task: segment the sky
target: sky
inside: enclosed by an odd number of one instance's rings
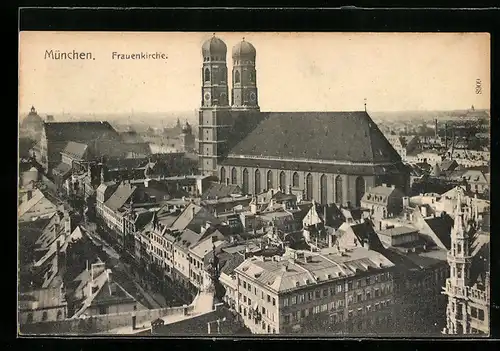
[[[490,38],[488,33],[232,33],[215,33],[229,47],[227,56],[229,77],[232,67],[231,48],[244,38],[255,46],[257,53],[256,62],[259,103],[262,111],[352,111],[364,109],[365,98],[368,110],[377,111],[453,110],[466,109],[473,105],[477,108],[490,108]],[[157,32],[21,32],[19,56],[19,111],[28,111],[33,104],[40,113],[110,113],[193,111],[199,107],[201,100],[201,47],[214,33]],[[46,50],[91,52],[95,60],[50,60],[44,58]],[[112,60],[112,52],[131,54],[141,52],[165,52],[168,60]],[[482,95],[475,92],[477,79],[481,79]]]

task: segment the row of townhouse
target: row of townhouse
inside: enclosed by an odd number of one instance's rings
[[[167,285],[174,283],[181,292],[186,300],[192,299],[209,281],[208,277],[205,271],[208,265],[214,248],[219,249],[225,245],[224,236],[221,232],[220,221],[205,209],[191,202],[183,211],[170,211],[165,207],[156,212],[150,223],[146,225],[144,229],[135,233],[135,258],[141,266],[153,273],[159,283]]]

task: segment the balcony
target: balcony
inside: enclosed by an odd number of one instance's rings
[[[489,305],[489,297],[487,292],[483,291],[470,287],[463,287],[453,286],[448,279],[444,288],[443,289],[444,294],[453,296],[459,298],[471,300],[475,302],[480,304]]]

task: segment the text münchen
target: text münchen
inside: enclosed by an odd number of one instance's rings
[[[74,50],[67,52],[62,52],[59,50],[47,50],[46,49],[44,58],[46,59],[59,60],[95,60],[91,52],[78,52]]]

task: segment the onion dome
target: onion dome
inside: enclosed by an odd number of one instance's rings
[[[22,127],[27,128],[40,128],[40,130],[43,124],[43,120],[38,114],[35,108],[32,106],[30,111],[28,115],[24,118],[21,124]]]
[[[244,37],[243,40],[239,43],[234,46],[232,52],[232,58],[235,59],[246,58],[251,59],[255,59],[256,55],[256,50],[254,46],[249,42],[245,41]]]
[[[202,53],[204,57],[215,57],[213,56],[221,57],[225,59],[227,52],[227,47],[225,43],[219,38],[215,36],[215,33],[214,36],[205,42],[202,46]]]

